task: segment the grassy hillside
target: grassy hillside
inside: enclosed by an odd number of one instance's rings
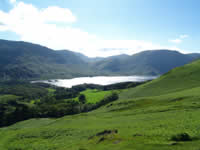
[[[33,149],[42,150],[50,150],[54,149],[57,150],[90,150],[94,149],[101,150],[108,149],[119,150],[123,149],[128,150],[136,150],[140,149],[147,150],[179,150],[198,149],[200,145],[199,117],[200,113],[199,92],[200,88],[194,88],[183,92],[179,92],[163,96],[126,100],[120,100],[99,109],[93,112],[56,119],[32,119],[27,121],[21,122],[9,127],[0,129],[0,146],[2,150],[35,150]],[[179,142],[171,140],[171,137],[180,133],[188,133],[192,140],[184,142],[184,141]]]
[[[155,96],[169,93],[179,91],[196,87],[200,86],[200,60],[194,62],[178,68],[176,68],[165,74],[159,78],[148,83],[132,89],[126,92],[121,95],[124,98],[145,97],[146,96]]]
[[[196,61],[191,64],[173,70],[156,80],[132,89],[126,91],[121,95],[121,99],[110,103],[92,112],[69,116],[58,119],[33,119],[21,122],[11,126],[0,129],[0,146],[1,150],[85,150],[103,150],[107,149],[112,150],[181,150],[198,150],[200,146],[200,123],[199,119],[200,111],[200,83],[199,79],[200,71],[200,61]]]

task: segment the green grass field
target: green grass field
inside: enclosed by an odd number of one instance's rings
[[[88,89],[80,93],[83,94],[84,94],[87,100],[87,103],[95,103],[101,100],[105,97],[112,93],[112,91],[103,91],[95,89]],[[74,100],[78,100],[78,96],[77,98]]]
[[[175,69],[156,80],[132,89],[126,90],[120,94],[120,99],[89,113],[84,113],[77,115],[67,116],[57,119],[32,119],[18,123],[14,125],[0,129],[0,149],[3,150],[95,150],[177,150],[200,150],[200,84],[200,60],[193,63],[176,69]],[[186,133],[191,137],[191,141],[173,141],[171,137],[181,133]],[[92,91],[84,91],[87,93]]]
[[[200,96],[198,92],[200,88],[195,88],[186,91],[155,97],[131,99],[127,100],[120,100],[107,105],[95,111],[88,113],[71,116],[67,116],[59,119],[32,119],[27,121],[21,122],[9,127],[0,129],[0,143],[1,149],[18,150],[16,149],[29,150],[49,150],[53,149],[64,150],[73,149],[71,150],[88,149],[109,149],[113,150],[130,149],[150,149],[154,150],[167,149],[198,149],[200,145],[200,123],[199,119],[200,111],[200,104],[199,100]],[[177,143],[169,139],[175,134],[187,132],[195,141],[185,142],[180,142]],[[118,132],[107,135],[95,136],[94,135],[105,130],[112,130],[117,128]]]

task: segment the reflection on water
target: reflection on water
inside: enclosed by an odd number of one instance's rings
[[[48,80],[38,81],[34,81],[31,83],[41,82],[50,84],[58,86],[63,87],[71,88],[73,86],[86,83],[88,84],[92,84],[107,85],[117,83],[126,82],[130,81],[135,82],[140,82],[150,80],[157,78],[156,76],[98,76],[94,77],[82,77],[70,79],[64,79]]]

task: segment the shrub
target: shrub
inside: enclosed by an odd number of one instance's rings
[[[171,138],[171,140],[174,141],[191,141],[192,140],[189,134],[185,133],[179,133],[181,134],[173,135]]]
[[[86,98],[84,94],[80,94],[79,98],[78,98],[80,103],[85,104],[86,102]]]

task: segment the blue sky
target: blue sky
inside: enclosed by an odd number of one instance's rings
[[[200,49],[198,45],[199,39],[200,14],[199,9],[200,1],[196,0],[113,0],[30,0],[0,0],[0,39],[17,40],[22,40],[40,44],[55,49],[68,49],[80,52],[92,57],[99,56],[107,56],[121,54],[121,53],[132,54],[145,50],[152,49],[167,49],[178,50],[182,52],[199,52]]]

